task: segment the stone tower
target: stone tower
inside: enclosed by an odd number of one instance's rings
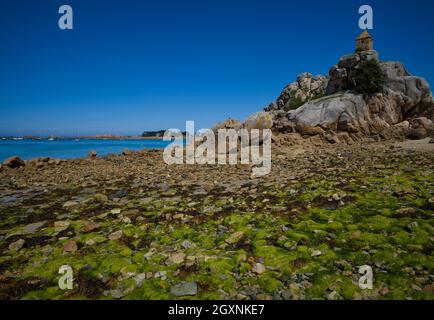
[[[357,37],[356,42],[356,51],[366,51],[373,50],[373,39],[371,35],[369,34],[367,30],[365,30]]]

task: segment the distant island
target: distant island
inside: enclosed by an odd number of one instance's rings
[[[158,140],[162,139],[164,134],[165,130],[158,131],[146,131],[140,136],[123,135],[109,134],[98,135],[86,136],[39,136],[35,135],[15,136],[0,136],[0,140],[31,140],[35,141],[44,140],[51,140],[49,141],[58,140],[86,139],[105,140]]]

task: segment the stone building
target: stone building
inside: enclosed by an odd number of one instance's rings
[[[357,37],[356,42],[356,51],[366,51],[373,50],[373,39],[371,35],[369,34],[367,30],[365,30]]]

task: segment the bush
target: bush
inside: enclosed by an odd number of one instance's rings
[[[378,62],[374,60],[366,61],[360,63],[357,69],[351,70],[351,76],[354,81],[355,85],[355,90],[362,94],[368,95],[377,93],[382,92],[385,79],[382,71]]]
[[[310,99],[310,100],[314,100],[319,99],[323,97],[324,97],[325,93],[326,92],[318,92],[314,94]]]
[[[296,92],[295,90],[292,90],[289,95],[290,98],[289,99],[287,103],[285,104],[284,109],[286,111],[294,110],[296,109],[305,103],[305,101],[300,98],[295,96]]]
[[[293,97],[295,98],[291,98],[287,105],[286,104],[285,111],[287,111],[294,110],[298,108],[304,104],[306,102],[302,100],[302,99],[298,97]]]

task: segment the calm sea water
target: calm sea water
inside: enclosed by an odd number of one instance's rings
[[[46,157],[64,159],[87,157],[89,150],[95,150],[99,157],[111,153],[121,153],[123,149],[127,148],[131,150],[152,149],[162,149],[170,143],[170,141],[154,140],[107,140],[85,139],[81,139],[77,141],[72,140],[57,140],[53,141],[43,140],[36,141],[30,140],[23,140],[19,141],[13,140],[0,140],[0,162],[12,156],[18,156],[25,160],[40,157]]]

